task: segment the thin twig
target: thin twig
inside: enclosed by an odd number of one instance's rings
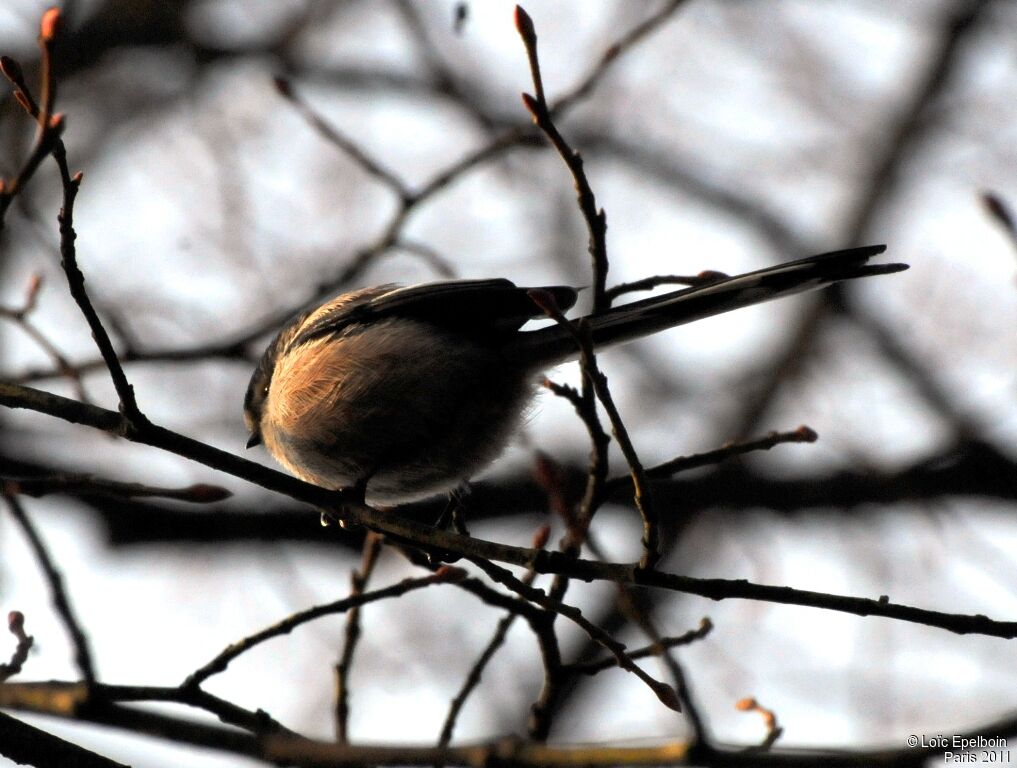
[[[121,686],[100,684],[96,686],[94,697],[107,702],[157,702],[176,703],[202,710],[213,714],[223,722],[246,730],[255,734],[296,734],[262,709],[248,710],[212,694],[196,686],[183,685],[176,687],[146,686]]]
[[[37,498],[52,494],[89,495],[93,494],[127,498],[157,497],[202,504],[219,502],[231,497],[233,492],[219,486],[201,483],[179,488],[156,487],[138,483],[116,481],[85,474],[63,474],[43,477],[31,477],[25,478],[0,476],[0,488],[5,495],[20,494]]]
[[[480,104],[479,94],[467,94],[465,84],[456,73],[446,62],[442,49],[433,39],[419,11],[418,6],[427,7],[409,0],[397,0],[394,7],[402,17],[410,33],[426,69],[430,71],[433,92],[450,98],[467,111],[479,126],[490,132],[495,126],[495,120],[483,110]],[[456,24],[459,18],[457,9]]]
[[[551,385],[552,390],[569,400],[586,425],[594,446],[591,456],[591,471],[588,475],[587,490],[579,515],[585,524],[570,523],[570,535],[564,546],[565,553],[578,556],[580,545],[585,542],[598,560],[607,560],[596,539],[590,537],[590,522],[593,515],[607,497],[605,478],[592,472],[602,454],[606,470],[606,436],[601,428],[589,376],[584,376],[582,396],[570,387]],[[710,749],[705,728],[698,708],[689,691],[684,670],[665,644],[647,609],[638,600],[630,587],[618,583],[619,603],[625,612],[650,638],[671,674],[676,690],[693,730],[697,747],[701,749]],[[552,597],[561,601],[568,586],[568,580],[562,576],[556,576],[551,592]],[[566,682],[567,675],[562,675],[557,681],[560,687]],[[705,618],[701,630],[708,631],[709,622]],[[576,516],[564,510],[563,515],[569,520]]]
[[[584,495],[578,507],[574,507],[562,490],[562,468],[548,456],[538,453],[537,462],[538,481],[544,489],[551,507],[566,523],[566,533],[558,546],[563,555],[578,558],[583,544],[588,538],[590,521],[605,497],[603,491],[608,467],[607,458],[608,438],[600,424],[596,403],[588,377],[584,377],[582,394],[571,387],[545,381],[545,386],[571,402],[587,425],[593,444]],[[545,740],[550,732],[555,706],[569,678],[564,672],[559,675],[547,679],[538,699],[532,707],[529,731],[530,738],[540,741]],[[563,602],[572,580],[565,574],[556,574],[548,590],[549,598]]]
[[[755,712],[760,714],[767,729],[767,735],[759,745],[746,749],[747,752],[768,752],[783,733],[782,729],[774,712],[759,705],[755,698],[740,699],[735,705],[736,710],[747,712]]]
[[[138,408],[132,387],[128,381],[107,334],[87,295],[84,277],[77,264],[75,242],[77,236],[73,226],[73,206],[82,178],[81,171],[71,176],[67,162],[66,150],[60,136],[65,122],[62,115],[53,113],[56,90],[56,83],[53,73],[53,52],[61,25],[61,11],[57,8],[50,8],[42,17],[39,41],[41,53],[42,88],[41,104],[37,106],[28,95],[19,69],[12,76],[9,65],[4,67],[4,74],[15,83],[24,98],[20,100],[25,109],[36,116],[39,122],[39,145],[48,134],[52,134],[48,151],[52,154],[59,168],[63,192],[63,200],[59,217],[61,262],[72,295],[85,317],[101,355],[111,375],[128,428],[139,429],[147,425],[147,420]]]
[[[585,618],[579,609],[553,599],[542,590],[525,584],[506,569],[482,558],[470,557],[470,561],[479,567],[492,579],[532,602],[550,611],[563,616],[573,622],[615,657],[620,668],[635,675],[647,686],[664,705],[673,710],[680,711],[680,703],[674,689],[670,686],[653,678],[636,664],[631,659],[625,652],[625,646],[602,629]]]
[[[548,292],[540,290],[530,290],[530,297],[543,311],[571,334],[581,352],[581,367],[585,377],[589,379],[612,424],[612,431],[629,465],[633,487],[633,499],[643,521],[643,554],[640,561],[640,568],[651,569],[659,559],[659,522],[648,480],[642,465],[611,395],[606,376],[599,370],[588,324],[583,320],[579,321],[578,328],[564,318]]]
[[[625,53],[651,34],[662,27],[687,0],[672,0],[655,12],[626,32],[607,49],[575,89],[553,102],[551,110],[553,114],[566,111],[589,95],[611,67]]]
[[[10,611],[8,615],[8,629],[15,638],[17,643],[9,662],[0,664],[0,683],[5,682],[15,675],[20,673],[34,642],[34,638],[26,633],[24,627],[24,615],[19,611]]]
[[[334,709],[337,741],[341,743],[348,743],[349,701],[349,675],[355,651],[361,635],[360,615],[361,607],[356,605],[347,612],[344,642],[340,659],[334,667],[335,695],[335,705]],[[351,572],[351,596],[363,594],[378,561],[383,539],[381,535],[369,531],[364,539],[361,569]]]
[[[61,142],[53,150],[53,155],[59,167],[63,190],[63,204],[59,215],[61,263],[72,295],[82,312],[112,379],[120,401],[120,409],[126,420],[125,426],[132,430],[140,430],[149,424],[148,420],[138,407],[133,388],[129,382],[110,339],[87,294],[84,276],[77,264],[75,241],[77,236],[73,226],[73,208],[75,199],[83,177],[81,171],[71,176],[68,168],[66,155]]]
[[[457,587],[470,593],[487,604],[499,609],[506,610],[509,614],[521,616],[528,624],[538,644],[544,673],[544,679],[541,692],[531,710],[529,730],[533,732],[539,729],[538,723],[547,722],[547,714],[543,708],[550,710],[553,701],[553,697],[559,688],[558,682],[562,675],[563,666],[560,649],[554,626],[555,613],[543,609],[521,597],[502,593],[479,579],[470,578],[457,583]],[[537,543],[545,543],[538,538]]]
[[[15,87],[15,98],[30,116],[37,120],[39,124],[33,148],[17,175],[11,181],[0,179],[0,232],[3,228],[6,212],[15,197],[20,193],[58,141],[64,128],[64,121],[55,116],[42,120],[40,108],[32,96],[24,79],[23,72],[17,61],[3,55],[0,59],[0,70]],[[50,98],[54,93],[50,90]]]
[[[686,275],[656,275],[634,281],[618,284],[606,290],[606,298],[610,304],[620,296],[627,293],[650,290],[665,285],[675,285],[698,286],[702,285],[723,274],[710,272],[694,276]]]
[[[438,747],[443,748],[449,745],[459,714],[469,697],[480,683],[483,672],[503,644],[511,627],[518,615],[517,611],[509,611],[500,620],[491,639],[471,668],[459,690],[453,698],[438,740]],[[533,545],[535,549],[541,549],[546,545],[550,532],[549,526],[544,526],[535,534]],[[531,568],[523,578],[523,584],[532,585],[537,575]]]
[[[55,565],[44,542],[17,497],[5,494],[4,499],[15,521],[24,534],[43,573],[50,590],[52,602],[71,640],[74,650],[75,662],[86,686],[93,686],[97,680],[88,640],[76,617],[65,589],[62,575]]]
[[[523,93],[523,100],[533,119],[559,153],[574,178],[578,204],[588,228],[593,274],[593,313],[606,311],[610,306],[606,286],[609,266],[606,245],[606,213],[598,205],[586,174],[583,161],[578,152],[574,151],[558,130],[548,106],[537,51],[537,35],[531,18],[521,6],[516,6],[515,22],[527,53],[535,95]],[[651,495],[639,460],[609,391],[606,378],[597,368],[592,343],[583,345],[577,336],[582,355],[583,371],[608,414],[615,436],[632,472],[635,502],[643,520],[643,548],[641,567],[652,568],[659,558],[659,531]],[[549,308],[542,307],[546,312],[575,333],[551,301]],[[636,32],[633,40],[638,40],[645,32]],[[605,69],[611,58],[606,55],[603,64]],[[652,23],[645,27],[646,32],[654,27]],[[593,448],[598,449],[596,439]]]
[[[596,512],[607,498],[606,481],[609,470],[609,456],[608,451],[610,440],[601,423],[597,412],[595,396],[590,377],[584,375],[582,392],[578,392],[574,388],[545,380],[544,386],[570,402],[586,428],[591,442],[591,451],[584,494],[576,512],[561,510],[568,524],[569,541],[565,542],[563,550],[577,553],[586,537],[586,533]]]
[[[295,613],[283,620],[230,645],[214,658],[191,674],[181,686],[185,688],[196,686],[208,678],[225,670],[235,658],[267,640],[287,634],[297,627],[323,616],[339,614],[370,602],[401,596],[409,592],[437,584],[453,583],[466,577],[466,572],[461,569],[449,566],[444,566],[435,573],[426,577],[405,579],[388,587],[358,594],[330,603],[312,607]]]
[[[643,608],[630,588],[618,584],[619,602],[651,640],[662,655],[696,735],[697,744],[706,745],[707,733],[702,717],[686,682],[684,670],[675,657],[666,651],[663,641],[648,611]],[[710,454],[678,458],[646,472],[646,476],[668,477],[680,470],[719,462],[731,456],[756,450],[766,450],[783,442],[815,441],[817,434],[808,427],[802,426],[792,432],[780,433],[774,432],[764,438],[745,444],[732,444]],[[548,383],[549,389],[572,403],[589,430],[595,446],[592,461],[597,458],[597,432],[599,425],[595,407],[573,389]],[[600,487],[601,497],[595,501],[598,507],[604,497],[617,490],[622,483],[633,484],[633,477],[619,478],[608,485],[602,481],[594,485],[592,474],[588,479],[587,501],[594,501],[590,496],[590,487]],[[595,557],[605,559],[595,540],[588,539],[589,523],[585,526],[572,526],[582,537],[571,543],[575,548],[586,539]],[[551,594],[560,600],[568,583],[563,577],[556,577]],[[585,376],[584,383],[591,379]],[[588,512],[597,509],[593,506]],[[703,279],[712,279],[711,275]]]
[[[12,707],[86,720],[89,712],[114,703],[152,702],[181,704],[211,713],[225,723],[258,735],[277,734],[297,736],[263,710],[247,710],[196,687],[183,687],[107,685],[99,683],[89,686],[79,682],[46,681],[40,682],[8,683],[0,687],[0,706]]]
[[[684,713],[693,732],[695,745],[699,749],[713,749],[699,706],[692,695],[684,668],[665,641],[652,616],[652,603],[646,604],[631,586],[623,584],[617,584],[619,610],[648,637],[671,677],[678,697],[682,704]],[[592,555],[602,562],[608,558],[598,540],[588,535],[587,545]],[[698,630],[686,634],[690,641],[706,635],[713,626],[708,619],[704,617]]]
[[[535,123],[544,133],[563,159],[573,178],[577,194],[577,201],[587,226],[589,235],[589,251],[592,260],[593,278],[593,311],[597,313],[607,309],[606,288],[608,261],[606,245],[606,214],[598,205],[593,191],[589,183],[581,156],[571,148],[556,126],[546,98],[537,52],[537,35],[531,18],[521,6],[516,6],[516,26],[525,46],[535,92],[535,96],[523,92],[522,98]]]
[[[722,463],[730,458],[758,451],[768,450],[778,445],[798,443],[812,443],[818,439],[818,434],[808,426],[802,425],[794,430],[783,432],[772,432],[760,438],[738,442],[730,442],[717,449],[711,451],[674,458],[646,470],[646,475],[653,480],[670,478],[677,474],[694,469]],[[621,491],[632,481],[630,477],[620,477],[608,480],[608,495]]]
[[[296,108],[305,121],[327,141],[339,149],[358,165],[369,175],[375,178],[391,190],[400,198],[404,200],[410,197],[411,193],[406,183],[393,172],[371,157],[355,142],[344,134],[309,105],[296,91],[288,79],[276,76],[274,82],[277,92]]]
[[[627,652],[629,657],[634,660],[658,656],[666,649],[688,645],[704,638],[711,633],[714,627],[709,618],[704,617],[697,628],[688,631],[676,637],[663,637],[647,646]],[[603,671],[617,667],[617,661],[613,656],[595,661],[573,663],[565,666],[565,670],[571,673],[593,676]]]
[[[650,640],[659,650],[659,658],[672,679],[678,700],[682,703],[684,712],[692,729],[696,745],[707,745],[707,732],[698,706],[693,700],[684,669],[673,652],[664,643],[664,639],[650,613],[650,608],[641,604],[632,588],[624,585],[617,585],[621,609],[630,619]],[[603,559],[603,553],[598,548],[595,552],[599,559]]]
[[[456,269],[451,261],[434,248],[422,242],[401,237],[393,244],[393,248],[417,256],[440,275],[444,277],[455,277]]]
[[[90,402],[83,385],[81,373],[69,361],[52,341],[31,321],[30,317],[37,305],[37,298],[42,285],[41,275],[33,274],[29,281],[24,302],[20,308],[0,307],[0,317],[8,320],[17,325],[52,361],[58,371],[72,382],[79,400]]]
[[[596,397],[590,376],[583,376],[581,391],[545,380],[545,386],[571,403],[587,429],[591,442],[591,449],[583,496],[575,509],[564,499],[559,482],[544,484],[549,499],[566,523],[566,535],[560,544],[560,549],[565,556],[579,557],[583,543],[587,540],[593,517],[606,499],[606,480],[609,470],[609,438],[602,426],[596,404]],[[533,707],[534,715],[530,732],[531,738],[544,739],[550,732],[553,704],[560,696],[568,677],[563,674],[547,682],[540,698]],[[563,574],[556,574],[549,589],[549,595],[554,600],[563,601],[571,583],[570,578]],[[554,464],[553,475],[561,476],[560,468]],[[548,457],[543,464],[551,463]]]
[[[597,398],[591,375],[584,375],[581,391],[545,380],[545,386],[571,403],[587,430],[592,445],[584,493],[575,512],[565,500],[557,487],[548,487],[549,498],[567,523],[567,534],[561,544],[561,550],[566,556],[579,557],[583,543],[589,541],[589,532],[593,517],[607,499],[606,480],[609,469],[609,438],[603,428],[597,408]],[[531,738],[545,737],[549,731],[552,712],[552,703],[560,694],[561,689],[567,681],[567,675],[562,675],[553,681],[554,688],[547,687],[542,698],[534,709],[542,715],[542,719],[533,718],[538,729],[531,729]],[[563,601],[570,584],[570,578],[559,573],[554,579],[548,594],[555,600]],[[588,373],[584,361],[583,374]]]

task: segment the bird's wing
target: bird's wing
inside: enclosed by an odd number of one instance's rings
[[[518,330],[527,320],[542,314],[527,293],[531,289],[518,287],[506,279],[486,279],[437,282],[404,287],[386,286],[368,291],[344,301],[342,297],[311,315],[292,342],[294,346],[319,338],[341,332],[355,325],[366,324],[393,317],[402,317],[422,320],[441,327],[476,336],[500,335]],[[565,311],[576,302],[577,290],[564,286],[551,286],[541,289],[551,292],[559,306]]]

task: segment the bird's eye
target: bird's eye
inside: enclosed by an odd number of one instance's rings
[[[269,391],[269,385],[266,384],[263,388],[262,391],[262,395],[267,398]]]

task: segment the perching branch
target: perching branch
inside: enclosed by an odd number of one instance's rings
[[[813,607],[861,616],[879,616],[944,629],[959,634],[980,634],[1004,638],[1017,638],[1017,622],[996,621],[983,615],[952,614],[878,600],[752,583],[746,580],[701,579],[639,568],[639,564],[605,563],[570,558],[560,553],[528,549],[438,530],[391,515],[383,515],[364,505],[354,503],[349,494],[323,489],[150,423],[145,429],[127,434],[121,414],[23,386],[0,382],[0,406],[28,409],[101,430],[179,455],[322,509],[331,510],[331,514],[421,547],[533,568],[539,573],[557,573],[584,580],[600,580],[677,591],[719,600],[739,598]]]

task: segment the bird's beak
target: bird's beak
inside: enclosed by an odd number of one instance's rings
[[[262,444],[262,438],[259,430],[254,430],[251,434],[245,446],[249,449],[258,445]]]

